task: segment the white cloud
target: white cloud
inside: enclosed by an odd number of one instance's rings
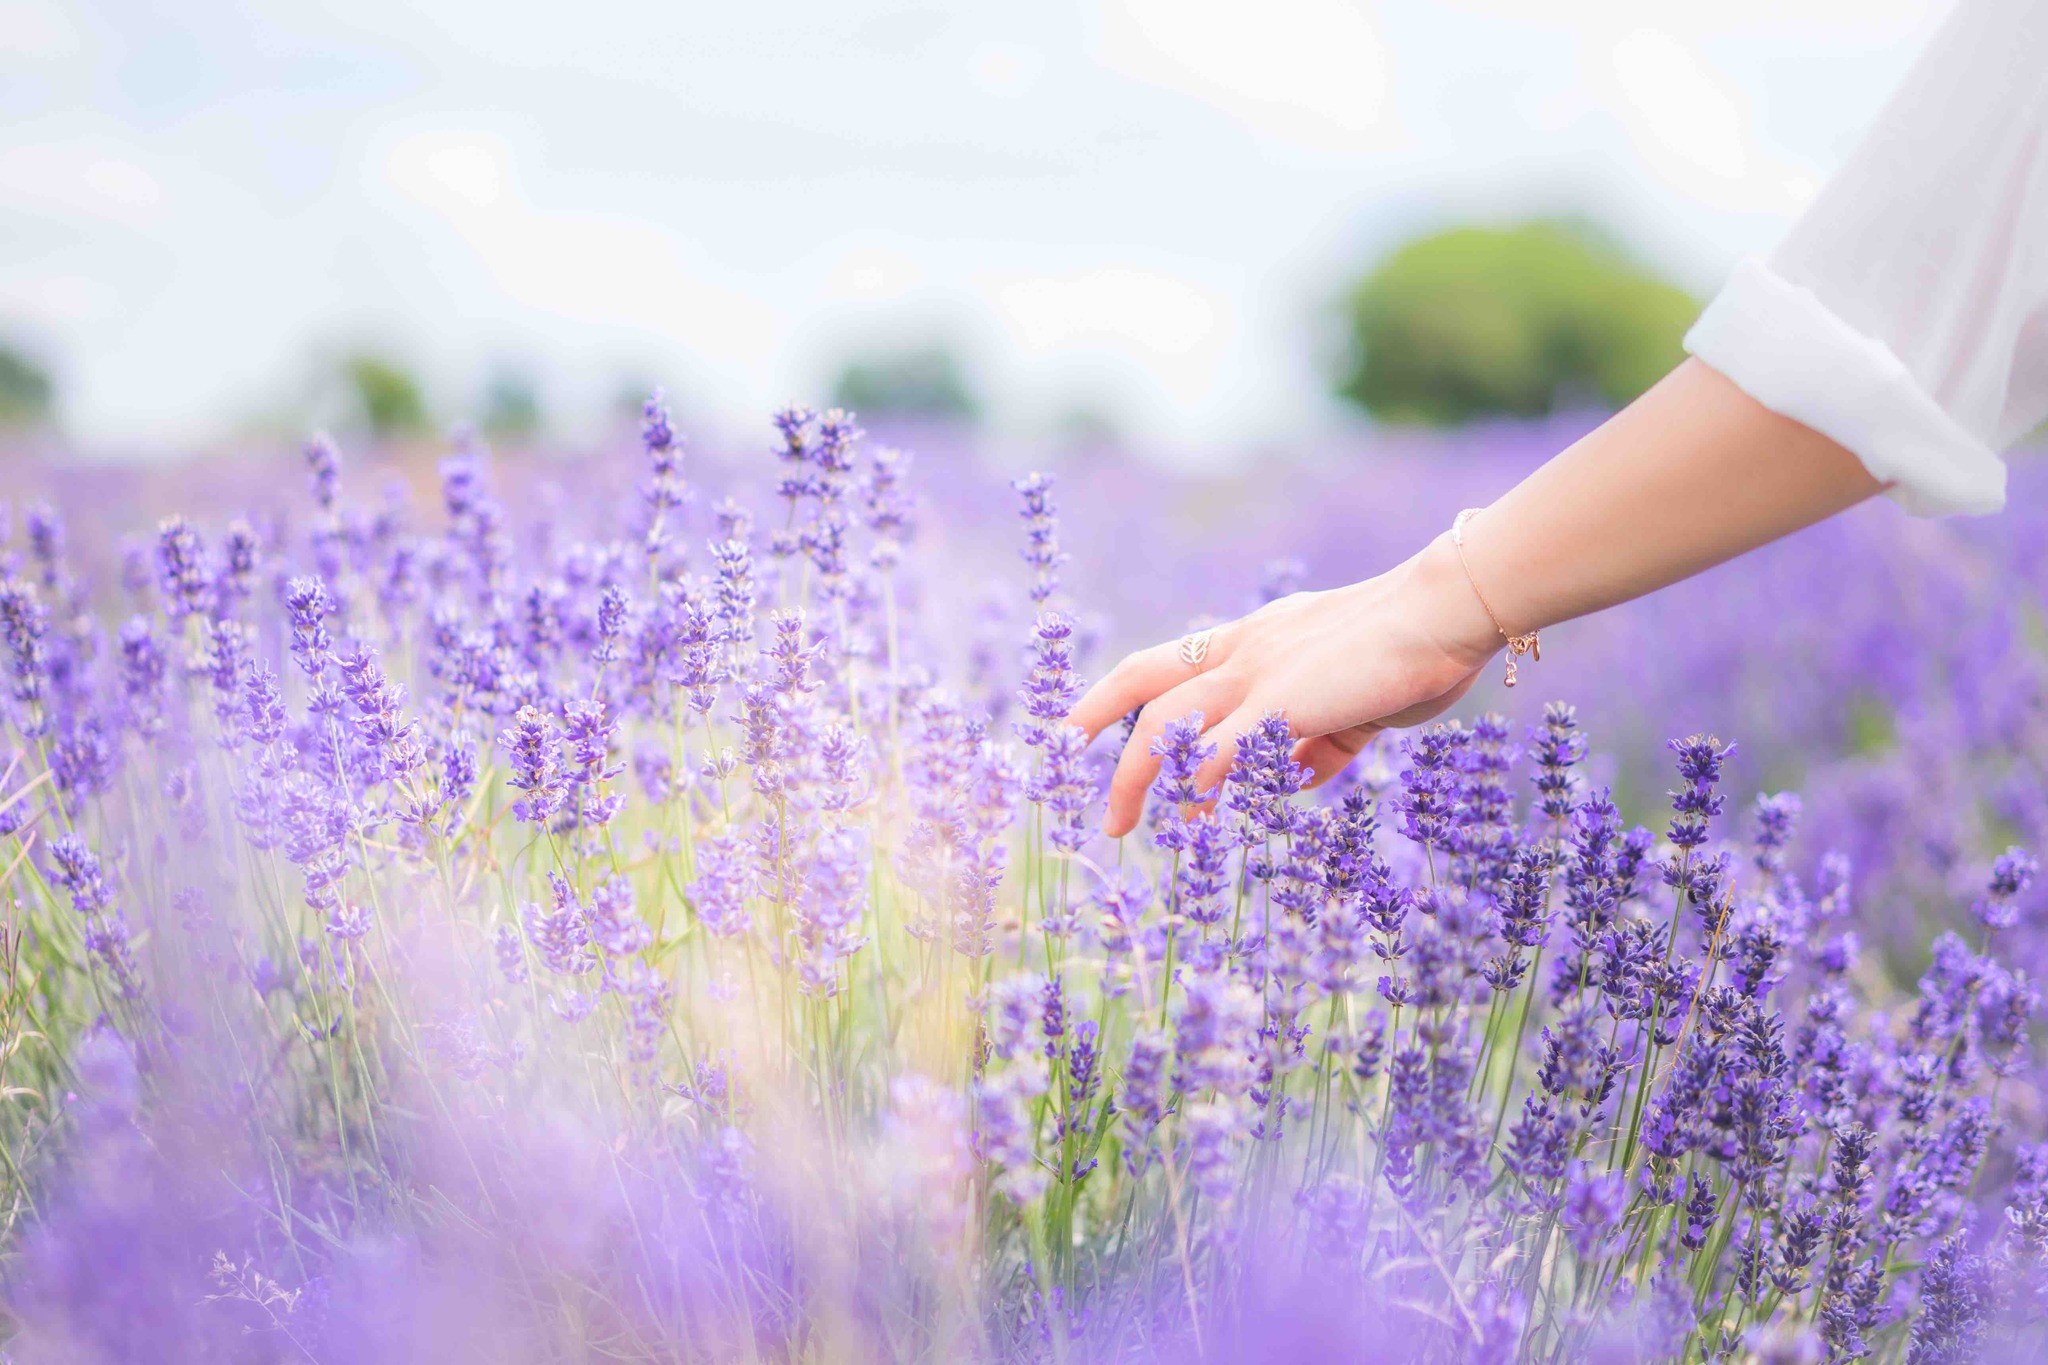
[[[0,54],[46,61],[76,54],[81,46],[77,29],[62,7],[39,0],[5,0],[0,6]]]
[[[1351,151],[1385,146],[1394,140],[1387,57],[1375,27],[1359,5],[1340,0],[1146,0],[1102,0],[1097,46],[1101,62],[1133,78],[1203,99],[1265,135],[1323,150]]]
[[[57,273],[46,275],[31,275],[20,279],[0,281],[0,299],[43,322],[72,327],[108,321],[118,313],[119,292],[105,281],[71,273]]]
[[[1127,260],[1112,264],[1035,271],[987,272],[975,280],[994,315],[1012,361],[1003,367],[1013,393],[1026,397],[1026,408],[1051,409],[1074,402],[1077,395],[1111,395],[1114,409],[1158,434],[1207,442],[1242,417],[1241,406],[1260,359],[1246,354],[1235,304],[1227,289]]]
[[[1535,18],[1551,25],[1588,31],[1633,25],[1652,12],[1662,26],[1690,37],[1729,36],[1746,37],[1791,28],[1891,36],[1910,31],[1947,5],[1950,0],[1717,0],[1711,4],[1645,4],[1640,0],[1550,0],[1540,8],[1530,6],[1527,0],[1457,0],[1456,7],[1494,18],[1525,22]]]
[[[827,278],[827,292],[833,299],[866,302],[890,300],[906,295],[922,281],[925,273],[914,259],[900,251],[884,247],[850,249],[834,263]]]
[[[407,198],[429,209],[458,235],[507,298],[547,315],[622,334],[640,333],[683,345],[729,372],[764,370],[785,338],[787,324],[776,308],[713,277],[693,260],[694,246],[683,233],[650,220],[541,209],[524,196],[509,147],[494,136],[464,132],[431,132],[408,136],[392,147],[383,164],[389,181]]]
[[[1737,181],[1748,172],[1749,160],[1743,116],[1735,97],[1700,63],[1686,45],[1664,32],[1639,28],[1614,43],[1610,65],[1623,93],[1639,117],[1639,128],[1669,153],[1714,176]]]
[[[94,138],[24,144],[0,150],[0,202],[19,208],[64,216],[76,215],[137,225],[157,219],[167,197],[162,182],[124,149],[107,140]]]
[[[1162,357],[1187,355],[1204,347],[1215,336],[1223,303],[1186,281],[1142,270],[1112,267],[1052,276],[1025,277],[991,281],[995,303],[1023,349],[1033,354],[1092,344]]]
[[[1946,0],[1466,1],[1396,6],[1344,0],[1114,0],[980,12],[918,0],[916,12],[877,27],[824,0],[718,12],[595,6],[568,33],[537,10],[300,0],[186,8],[204,63],[178,63],[138,15],[61,0],[0,0],[0,71],[17,113],[0,132],[0,213],[30,229],[0,272],[0,303],[48,330],[96,431],[244,405],[222,374],[263,377],[308,340],[366,320],[453,366],[502,344],[558,375],[588,374],[593,393],[624,365],[694,384],[706,403],[745,413],[811,379],[806,339],[828,323],[862,339],[936,318],[960,326],[990,371],[993,410],[1012,412],[1005,391],[1112,392],[1142,431],[1253,432],[1290,427],[1322,391],[1300,331],[1337,279],[1419,220],[1580,203],[1613,215],[1651,251],[1701,281],[1770,240],[1848,147]],[[278,85],[279,52],[320,51],[316,80]],[[1299,148],[1338,153],[1339,168],[1315,167]]]
[[[968,73],[977,87],[989,94],[1001,98],[1015,98],[1028,93],[1037,82],[1045,65],[1044,54],[1035,48],[1011,42],[982,42],[968,55]]]
[[[94,160],[84,168],[82,179],[88,188],[109,202],[131,209],[145,210],[154,208],[163,201],[163,186],[148,171],[132,162],[111,157]]]
[[[1747,94],[1700,56],[1696,46],[1666,31],[1639,27],[1623,34],[1601,51],[1596,42],[1589,54],[1593,87],[1605,93],[1608,106],[1621,122],[1650,173],[1697,202],[1724,211],[1792,218],[1814,194],[1816,179],[1811,169],[1789,162],[1762,144]]]
[[[503,153],[494,143],[456,144],[425,147],[416,166],[437,187],[475,207],[486,208],[495,204],[503,192]]]

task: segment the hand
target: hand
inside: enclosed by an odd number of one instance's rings
[[[1470,588],[1449,537],[1441,537],[1421,553],[1381,576],[1343,588],[1290,595],[1213,631],[1209,652],[1199,672],[1180,658],[1177,639],[1129,655],[1077,703],[1069,719],[1092,738],[1137,707],[1143,708],[1113,777],[1103,829],[1118,838],[1136,826],[1160,761],[1150,750],[1168,722],[1201,712],[1206,738],[1220,747],[1198,774],[1198,791],[1217,788],[1234,760],[1237,739],[1271,711],[1284,713],[1297,739],[1294,758],[1312,771],[1311,786],[1327,781],[1352,760],[1370,739],[1384,729],[1419,724],[1449,707],[1471,687],[1479,670],[1500,646],[1500,637]]]

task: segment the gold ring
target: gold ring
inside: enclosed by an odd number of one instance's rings
[[[1184,636],[1178,644],[1178,658],[1199,673],[1207,657],[1213,636],[1213,629],[1203,629]]]

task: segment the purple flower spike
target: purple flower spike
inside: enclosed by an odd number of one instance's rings
[[[1709,821],[1721,812],[1726,797],[1716,792],[1723,764],[1735,751],[1735,745],[1722,746],[1714,737],[1695,735],[1685,739],[1671,741],[1669,746],[1678,756],[1678,769],[1685,786],[1671,796],[1674,815],[1668,838],[1681,850],[1694,850],[1706,841]]]
[[[1026,545],[1021,554],[1033,572],[1029,593],[1031,601],[1040,608],[1044,608],[1058,590],[1060,566],[1069,558],[1059,547],[1057,511],[1052,496],[1053,479],[1042,473],[1031,473],[1014,481],[1012,486],[1023,500],[1022,513],[1026,528]]]
[[[181,516],[164,519],[159,529],[157,551],[158,580],[166,611],[174,625],[193,615],[205,612],[211,604],[212,576],[207,565],[204,548],[196,529]]]
[[[1073,673],[1071,621],[1056,612],[1044,612],[1036,619],[1033,635],[1033,662],[1024,686],[1018,695],[1030,720],[1017,725],[1018,736],[1031,748],[1038,749],[1047,746],[1049,731],[1064,721],[1083,687]]]
[[[531,705],[518,710],[513,725],[501,739],[510,756],[511,772],[507,782],[526,795],[512,807],[517,818],[546,828],[562,807],[565,789],[561,765],[560,736],[552,720]]]
[[[1238,816],[1240,832],[1248,843],[1290,833],[1297,829],[1297,811],[1290,801],[1307,787],[1308,771],[1293,758],[1294,738],[1285,716],[1272,711],[1238,739],[1233,767],[1221,790],[1220,806]]]
[[[303,446],[303,455],[311,480],[316,505],[324,512],[333,513],[336,509],[340,476],[340,452],[337,444],[331,436],[324,432],[314,434]]]
[[[1973,912],[1988,929],[2001,931],[2012,929],[2019,923],[2020,913],[2019,901],[2032,884],[2038,874],[2038,863],[2030,853],[2020,847],[2010,847],[1995,860],[1986,893],[1972,905]]]
[[[316,577],[296,577],[286,585],[285,605],[292,633],[291,651],[301,670],[310,680],[319,680],[331,658],[333,640],[325,622],[333,609],[323,581]]]
[[[1418,737],[1403,741],[1403,749],[1410,762],[1401,775],[1402,791],[1394,806],[1402,814],[1402,833],[1415,842],[1431,848],[1447,847],[1459,813],[1458,761],[1471,739],[1471,733],[1454,724],[1437,724],[1427,727]]]
[[[591,892],[589,918],[591,938],[608,957],[618,958],[629,957],[642,951],[653,942],[653,929],[637,913],[631,886],[624,877],[613,876],[599,883]]]
[[[1531,732],[1531,748],[1536,768],[1533,779],[1539,794],[1539,807],[1544,817],[1560,822],[1570,819],[1574,806],[1575,769],[1583,760],[1586,749],[1585,735],[1579,730],[1574,709],[1562,702],[1553,702],[1546,707],[1544,724]]]
[[[10,694],[19,702],[32,706],[42,698],[49,668],[45,642],[49,629],[48,613],[34,587],[14,579],[0,580],[0,638],[7,647],[10,665]]]
[[[1153,784],[1152,795],[1155,800],[1169,806],[1184,808],[1205,802],[1215,795],[1214,790],[1202,791],[1196,787],[1197,774],[1204,763],[1216,756],[1219,751],[1217,744],[1202,742],[1204,716],[1198,711],[1179,719],[1169,721],[1151,747],[1151,754],[1161,759],[1160,771]],[[1170,831],[1162,829],[1160,836],[1162,847],[1175,847],[1177,843],[1169,842]]]

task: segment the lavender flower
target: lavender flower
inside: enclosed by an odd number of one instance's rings
[[[2031,885],[2038,871],[2037,861],[2024,849],[2013,847],[2007,849],[1994,863],[1986,894],[1973,904],[1972,911],[1989,931],[2011,930],[2019,923],[2019,908],[2016,902]]]
[[[512,924],[499,924],[493,933],[492,942],[494,954],[506,982],[512,986],[525,985],[531,977],[526,963],[522,936]]]
[[[120,637],[122,686],[129,707],[131,722],[138,733],[147,738],[158,734],[164,726],[163,691],[169,668],[168,661],[155,636],[148,618],[134,617],[123,626]]]
[[[546,828],[562,807],[566,791],[561,766],[561,740],[553,721],[532,706],[522,707],[501,741],[509,753],[511,766],[509,784],[527,795],[512,808],[518,819]]]
[[[296,577],[286,585],[285,606],[289,615],[292,634],[291,651],[301,670],[310,680],[319,681],[330,659],[333,641],[325,623],[332,610],[324,583],[313,577]]]
[[[1539,808],[1545,817],[1560,823],[1570,818],[1573,809],[1574,769],[1584,760],[1586,739],[1579,729],[1574,709],[1559,701],[1546,706],[1544,724],[1531,732],[1530,739],[1536,770],[1532,778],[1539,794]]]
[[[333,438],[324,432],[317,432],[303,445],[303,455],[311,480],[316,505],[324,512],[332,514],[336,510],[340,476],[340,451]]]
[[[1186,1094],[1209,1089],[1227,1096],[1243,1095],[1257,1077],[1256,1056],[1262,1011],[1258,994],[1228,971],[1191,972],[1183,976],[1183,1006],[1175,1018],[1176,1086]]]
[[[1123,1117],[1125,1163],[1133,1176],[1145,1170],[1156,1156],[1151,1143],[1152,1134],[1167,1115],[1167,1064],[1171,1051],[1167,1036],[1157,1031],[1140,1032],[1132,1041],[1131,1050],[1123,1070],[1118,1106]]]
[[[73,908],[81,915],[90,917],[104,912],[112,905],[112,891],[105,878],[100,861],[77,834],[66,833],[52,840],[49,851],[53,868],[51,879],[54,884],[69,891]]]
[[[1595,1173],[1586,1162],[1575,1162],[1569,1172],[1560,1217],[1575,1254],[1583,1261],[1595,1262],[1614,1252],[1625,1203],[1625,1183],[1621,1172]]]
[[[1755,864],[1763,872],[1774,873],[1783,871],[1785,850],[1802,809],[1800,799],[1790,792],[1771,795],[1758,795],[1755,808]]]
[[[1402,794],[1395,804],[1403,818],[1402,832],[1408,838],[1431,849],[1448,846],[1458,815],[1457,767],[1462,753],[1470,741],[1470,733],[1455,725],[1439,724],[1426,728],[1418,738],[1403,741],[1403,751],[1410,763],[1401,773]]]
[[[1216,793],[1197,789],[1196,778],[1202,765],[1218,753],[1218,745],[1202,743],[1203,716],[1198,710],[1181,719],[1168,721],[1159,738],[1153,742],[1150,752],[1161,760],[1161,769],[1152,786],[1152,797],[1163,805],[1181,808],[1172,812],[1177,821],[1160,832],[1159,841],[1162,847],[1173,848],[1183,846],[1187,839],[1186,808],[1207,801]]]
[[[290,518],[231,520],[246,470],[155,473],[69,522],[37,510],[0,542],[0,964],[26,1026],[7,1052],[7,1154],[35,1205],[6,1232],[10,1348],[99,1359],[403,1355],[410,1340],[462,1340],[519,1360],[599,1348],[667,1359],[847,1353],[1075,1360],[1250,1355],[1434,1365],[1562,1359],[2035,1359],[2048,1298],[2048,1161],[2037,1100],[2040,948],[2031,859],[1999,848],[2043,833],[2037,638],[1987,582],[2033,581],[2040,538],[2025,514],[1973,542],[1967,567],[1920,545],[1910,595],[1844,520],[1776,549],[1769,583],[1740,565],[1659,615],[1591,621],[1561,663],[1619,725],[1679,710],[1741,724],[1770,771],[1807,771],[1805,798],[1754,795],[1714,740],[1681,740],[1670,844],[1627,818],[1654,787],[1654,754],[1632,737],[1594,770],[1571,708],[1552,705],[1525,738],[1493,715],[1422,729],[1311,794],[1284,716],[1253,726],[1216,793],[1200,719],[1163,727],[1149,838],[1107,846],[1087,819],[1114,761],[1065,722],[1109,617],[1210,611],[1300,577],[1259,565],[1286,547],[1341,575],[1368,546],[1302,518],[1260,543],[1261,500],[1234,498],[1196,573],[1162,585],[1134,570],[1174,548],[1170,524],[1133,535],[1115,461],[1075,462],[1058,526],[1048,480],[1022,480],[1027,564],[979,581],[971,462],[941,457],[917,556],[904,458],[862,448],[851,417],[792,408],[778,419],[774,512],[759,545],[734,462],[692,463],[711,515],[687,521],[681,439],[657,410],[627,454],[504,461],[459,435],[431,527],[415,527],[406,492],[349,507],[331,447],[308,447],[311,507]],[[121,552],[123,508],[190,477],[225,534],[210,548],[182,522]],[[1480,453],[1429,465],[1435,480],[1504,474]],[[1402,459],[1367,472],[1401,493]],[[1989,887],[1955,894],[1983,858]]]
[[[1982,1259],[1967,1250],[1961,1237],[1951,1235],[1936,1248],[1926,1270],[1922,1289],[1923,1307],[1911,1330],[1907,1365],[1961,1365],[1977,1359],[1979,1347],[1986,1330],[1986,1311],[1989,1287]]]
[[[599,883],[591,892],[588,918],[591,941],[606,955],[613,958],[629,957],[642,951],[653,942],[653,930],[636,912],[631,884],[623,877],[613,876]]]
[[[590,972],[596,966],[588,918],[572,887],[556,873],[550,873],[548,878],[552,895],[551,906],[545,910],[529,904],[523,912],[528,940],[550,971],[560,975],[577,976]]]
[[[1189,1105],[1184,1118],[1189,1134],[1189,1170],[1193,1186],[1212,1202],[1225,1203],[1235,1190],[1239,1161],[1237,1150],[1246,1125],[1238,1107],[1225,1102],[1210,1100]]]
[[[1293,736],[1285,718],[1278,713],[1269,713],[1238,739],[1234,766],[1222,789],[1221,806],[1239,818],[1239,828],[1248,841],[1291,832],[1296,824],[1289,801],[1307,786],[1308,771],[1292,758]]]
[[[750,921],[746,903],[754,885],[753,870],[746,851],[744,838],[736,832],[710,835],[699,844],[697,877],[688,890],[689,901],[706,930],[718,938],[730,938],[747,931]]]
[[[204,547],[196,530],[180,516],[164,519],[159,528],[157,548],[158,580],[166,611],[174,627],[190,616],[204,613],[210,604],[212,581],[205,559]]]
[[[1044,1193],[1050,1178],[1036,1159],[1029,1105],[1043,1091],[1043,1073],[1027,1068],[1007,1071],[976,1086],[976,1096],[980,1122],[974,1142],[983,1159],[999,1170],[995,1187],[1016,1204],[1030,1204]]]
[[[48,614],[35,588],[13,579],[0,580],[0,637],[7,645],[11,666],[11,694],[16,701],[32,707],[42,699],[49,668],[45,644],[49,628]],[[36,731],[32,712],[27,733],[31,738]]]
[[[718,640],[727,647],[728,657],[734,657],[754,640],[755,588],[751,553],[744,539],[733,538],[713,543],[711,550],[717,573],[715,617],[718,623]]]
[[[1059,546],[1057,512],[1052,496],[1053,480],[1049,475],[1034,472],[1014,481],[1012,486],[1022,499],[1027,543],[1022,553],[1033,574],[1028,596],[1035,606],[1042,610],[1058,591],[1060,567],[1068,557]]]
[[[1037,750],[1049,744],[1049,732],[1063,722],[1082,689],[1073,672],[1071,644],[1072,624],[1057,612],[1043,612],[1034,627],[1034,661],[1023,688],[1018,695],[1030,720],[1018,726],[1018,734],[1028,746]]]
[[[603,665],[615,662],[619,657],[619,642],[626,632],[630,613],[630,601],[623,588],[613,583],[602,590],[596,615],[595,628],[597,643],[591,654],[593,663]]]
[[[1708,821],[1721,812],[1726,797],[1716,791],[1723,762],[1736,751],[1733,745],[1723,746],[1714,737],[1695,735],[1683,740],[1671,740],[1670,747],[1678,756],[1679,775],[1686,785],[1671,796],[1674,815],[1668,838],[1682,851],[1690,852],[1706,841]]]

